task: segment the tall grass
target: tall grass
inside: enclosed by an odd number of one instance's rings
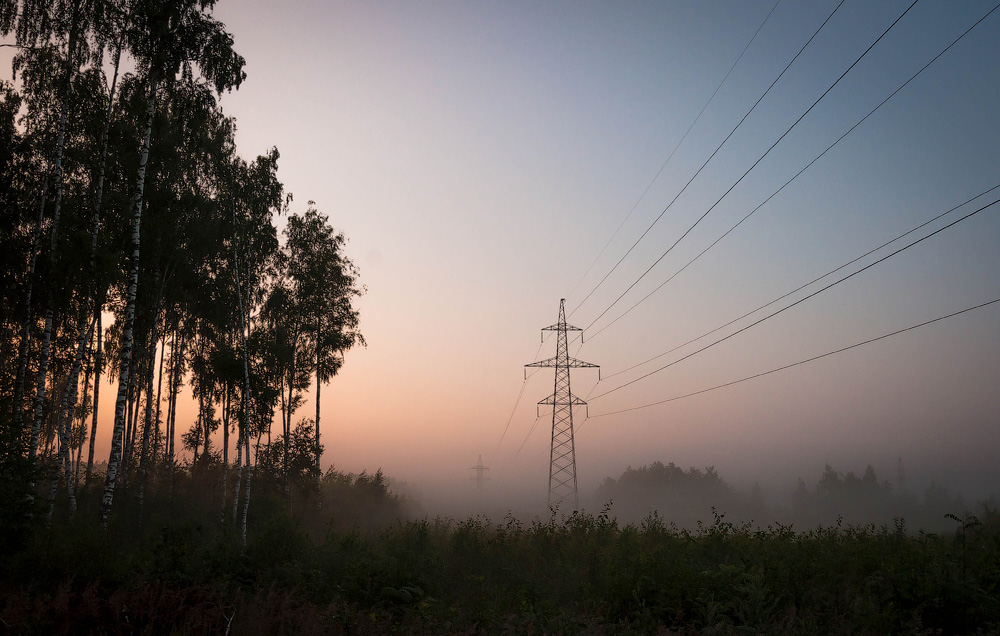
[[[721,512],[692,532],[674,527],[654,514],[638,524],[620,525],[606,508],[600,514],[576,513],[525,522],[512,517],[386,521],[381,528],[349,523],[325,502],[325,528],[299,507],[264,488],[246,548],[209,513],[146,522],[141,530],[121,524],[103,533],[86,513],[35,532],[15,553],[4,555],[0,599],[1,627],[14,633],[193,633],[472,634],[991,634],[1000,631],[1000,513],[985,507],[977,517],[954,518],[955,531],[937,535],[909,530],[901,519],[891,526],[828,526],[805,530],[779,525],[764,528],[730,523]],[[355,481],[348,488],[373,489],[372,483]],[[377,514],[359,503],[353,514]],[[382,502],[392,501],[383,482]]]

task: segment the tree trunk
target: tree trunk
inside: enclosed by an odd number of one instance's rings
[[[214,382],[210,381],[206,390],[203,395],[203,414],[201,420],[201,432],[203,435],[203,461],[207,462],[210,461],[210,434],[213,421],[212,410],[213,400]]]
[[[200,445],[200,434],[202,426],[202,420],[204,416],[204,390],[198,392],[198,413],[195,424],[195,432],[198,433],[191,438],[194,443],[193,449],[192,470],[193,471],[198,462],[199,449]]]
[[[76,401],[79,381],[79,375],[87,342],[91,339],[96,320],[91,320],[89,329],[86,328],[86,313],[84,309],[81,313],[78,326],[79,335],[75,357],[56,417],[56,424],[59,441],[59,456],[62,461],[70,504],[70,515],[74,515],[76,508],[76,500],[71,473],[69,457],[70,443],[67,428],[73,421],[73,414]],[[51,494],[50,501],[54,500],[54,493]],[[49,515],[51,519],[51,505]]]
[[[175,379],[177,364],[177,357],[179,334],[179,318],[172,327],[172,336],[170,348],[171,356],[168,370],[167,389],[167,409],[164,422],[164,432],[163,447],[164,461],[167,465],[172,464],[172,450],[170,446],[170,426],[173,409],[173,396],[175,388]]]
[[[298,329],[296,328],[292,335],[291,341],[292,349],[291,360],[289,369],[287,407],[284,414],[283,429],[283,439],[284,443],[283,462],[284,489],[286,497],[290,497],[291,492],[290,485],[290,479],[288,467],[288,458],[290,450],[290,444],[291,422],[293,411],[297,351]]]
[[[94,384],[93,412],[88,454],[88,459],[85,483],[89,484],[91,480],[97,427],[99,389],[102,364],[102,341],[101,314],[104,303],[98,302],[96,256],[100,226],[109,142],[110,123],[113,113],[114,98],[120,66],[122,46],[120,41],[115,51],[113,77],[109,91],[102,138],[102,147],[96,187],[90,260],[91,275],[95,277],[92,295],[94,301],[97,320],[97,340],[94,373],[95,377]]]
[[[172,471],[174,460],[174,445],[173,424],[176,405],[176,396],[179,386],[180,363],[179,359],[182,336],[180,332],[180,321],[179,318],[174,331],[174,341],[171,347],[171,374],[168,386],[168,409],[165,435],[166,433],[165,445],[166,461],[168,465],[168,469]]]
[[[54,317],[53,278],[57,275],[56,268],[58,260],[58,240],[60,225],[63,188],[63,159],[66,131],[66,125],[74,66],[75,49],[78,36],[77,32],[78,4],[73,9],[73,18],[68,45],[63,94],[61,99],[59,125],[56,146],[54,174],[55,195],[49,254],[51,269],[46,291],[46,311],[34,402],[34,419],[32,427],[30,456],[34,459],[37,451],[38,435],[41,424],[45,399],[46,383]]]
[[[85,410],[89,400],[89,394],[91,378],[91,374],[89,366],[84,370],[83,387],[83,394],[80,402],[81,406],[79,421],[75,423],[71,422],[71,439],[74,443],[71,449],[71,462],[73,469],[73,482],[74,488],[79,488],[80,484],[79,475],[82,464],[82,456],[83,448],[87,441],[86,410]],[[88,342],[88,354],[90,348]]]
[[[175,459],[175,444],[176,432],[177,398],[179,390],[181,378],[184,372],[183,361],[184,351],[186,344],[186,335],[182,330],[179,335],[179,341],[176,353],[172,352],[172,360],[175,364],[175,368],[172,391],[171,392],[171,410],[170,419],[168,423],[168,452],[170,471],[172,475]],[[181,327],[179,321],[178,326],[179,331]]]
[[[158,451],[161,440],[161,398],[163,378],[163,371],[166,349],[166,332],[161,336],[159,364],[156,397],[155,424],[152,453],[152,463],[155,468],[158,458]],[[166,331],[166,323],[164,318],[164,333]]]
[[[249,423],[250,385],[247,337],[249,326],[249,296],[245,312],[242,294],[242,285],[239,266],[239,252],[234,255],[235,267],[235,276],[237,285],[238,305],[240,316],[240,330],[241,346],[243,357],[243,374],[244,384],[242,394],[240,433],[240,440],[249,440]],[[247,501],[249,498],[249,471],[248,469],[247,480]],[[232,211],[233,226],[235,232],[235,207]],[[235,498],[238,500],[239,490],[239,481]],[[249,452],[247,450],[248,460],[247,464],[249,469]],[[245,544],[245,523],[243,534]],[[287,452],[287,436],[286,438],[286,454]]]
[[[149,356],[147,367],[146,397],[139,470],[140,474],[140,481],[139,504],[141,521],[148,470],[150,440],[149,440],[152,423],[153,404],[152,403],[157,342],[159,338],[158,331],[161,300],[158,298],[152,319],[152,324],[150,337]]]
[[[100,381],[103,363],[102,330],[102,313],[103,307],[99,304],[96,308],[97,329],[97,334],[94,369],[94,386],[93,407],[91,429],[89,439],[88,459],[85,480],[85,484],[89,485],[92,477],[92,473],[95,449],[95,442],[97,429],[98,415]]]
[[[246,484],[244,502],[242,514],[242,540],[245,548],[247,542],[247,525],[248,511],[250,502],[251,490],[251,481],[253,469],[250,461],[249,438],[247,434],[244,445],[246,454],[245,458],[246,468]],[[256,451],[259,451],[260,435],[257,436]]]
[[[317,473],[317,483],[322,484],[322,473],[320,463],[320,416],[321,404],[320,400],[322,383],[321,366],[321,329],[322,321],[321,316],[317,315],[316,334],[316,404],[315,427],[315,465]]]
[[[129,363],[131,358],[139,264],[141,218],[146,171],[148,162],[152,128],[156,102],[156,93],[157,83],[154,78],[150,83],[150,88],[146,116],[146,128],[141,151],[133,213],[131,268],[128,281],[123,340],[119,364],[120,374],[111,450],[109,455],[108,468],[100,516],[101,524],[105,526],[113,503],[113,498],[121,459],[124,428],[125,405],[129,375]]]
[[[136,380],[138,366],[137,355],[133,355],[129,367],[129,377],[126,395],[125,424],[125,443],[122,459],[122,470],[123,484],[127,485],[129,480],[134,448],[135,420],[136,411],[139,398],[139,387]]]
[[[230,382],[227,380],[224,384],[222,409],[223,443],[222,453],[223,467],[221,480],[222,482],[222,506],[221,510],[220,523],[225,523],[228,500],[228,477],[229,467],[228,460],[229,438],[230,406],[231,397],[230,393],[231,389]]]
[[[19,431],[24,417],[24,398],[29,350],[30,329],[34,318],[32,301],[34,281],[40,247],[45,204],[47,196],[49,174],[46,170],[40,195],[27,280],[25,320],[22,326],[18,357],[18,367],[15,382],[15,392],[12,418]],[[32,460],[36,451],[37,439],[31,444],[29,452]]]
[[[9,357],[12,346],[13,336],[13,330],[10,324],[4,324],[2,330],[3,335],[0,344],[0,368],[9,368]],[[3,387],[4,393],[7,393],[7,387]]]
[[[233,498],[232,519],[233,527],[237,523],[238,506],[243,485],[243,474],[242,447],[246,437],[244,427],[240,425],[236,448],[236,481]]]
[[[83,390],[83,394],[81,402],[83,408],[80,413],[80,419],[76,429],[79,431],[79,440],[75,447],[76,455],[74,467],[74,475],[73,479],[74,487],[79,487],[79,474],[82,462],[82,453],[83,447],[87,440],[86,413],[85,409],[88,402],[91,381],[94,368],[92,359],[84,369]],[[92,332],[87,341],[84,356],[89,359],[91,348],[93,341],[93,335]],[[94,318],[95,324],[97,320],[96,313]]]

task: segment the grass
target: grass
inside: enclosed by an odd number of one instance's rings
[[[0,598],[0,628],[19,634],[99,633],[112,634],[403,634],[996,634],[1000,626],[1000,513],[985,508],[978,518],[956,518],[954,532],[944,534],[910,533],[900,520],[894,526],[824,527],[803,531],[780,525],[765,528],[727,523],[723,514],[692,532],[674,528],[655,515],[636,525],[621,525],[605,510],[597,515],[581,513],[528,522],[481,518],[396,521],[379,530],[348,527],[328,505],[325,529],[263,488],[247,546],[225,527],[194,515],[146,521],[141,531],[123,519],[106,532],[97,527],[85,505],[76,519],[37,529],[19,550],[4,557]]]

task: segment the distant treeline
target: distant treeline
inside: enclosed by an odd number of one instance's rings
[[[946,515],[963,515],[970,509],[963,498],[933,485],[916,494],[903,487],[879,480],[873,467],[869,465],[861,477],[852,472],[842,473],[827,465],[812,489],[801,478],[793,489],[789,506],[769,504],[758,485],[747,491],[736,489],[723,480],[714,467],[682,469],[673,463],[665,464],[659,461],[636,469],[629,467],[618,479],[606,478],[587,505],[587,509],[597,509],[609,502],[613,503],[610,510],[621,522],[637,523],[655,511],[661,518],[682,528],[693,529],[700,523],[712,522],[713,511],[726,515],[727,520],[740,523],[752,522],[763,527],[773,523],[792,524],[798,528],[806,529],[824,525],[882,525],[901,518],[910,530],[937,530],[954,526]]]

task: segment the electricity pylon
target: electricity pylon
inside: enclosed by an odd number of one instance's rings
[[[489,471],[489,468],[483,465],[481,453],[479,456],[479,460],[476,466],[471,467],[470,470],[475,470],[476,474],[475,478],[477,491],[482,491],[484,487],[484,483],[487,478],[485,476],[485,471]]]
[[[527,367],[555,367],[554,391],[552,395],[538,402],[538,405],[552,405],[552,430],[551,437],[548,504],[550,508],[572,497],[574,508],[579,508],[577,484],[573,419],[573,406],[586,405],[586,402],[573,395],[570,386],[570,368],[599,368],[599,366],[569,357],[567,332],[583,330],[566,323],[564,306],[565,300],[560,300],[558,323],[541,329],[543,331],[557,331],[557,344],[555,357],[525,365]]]

